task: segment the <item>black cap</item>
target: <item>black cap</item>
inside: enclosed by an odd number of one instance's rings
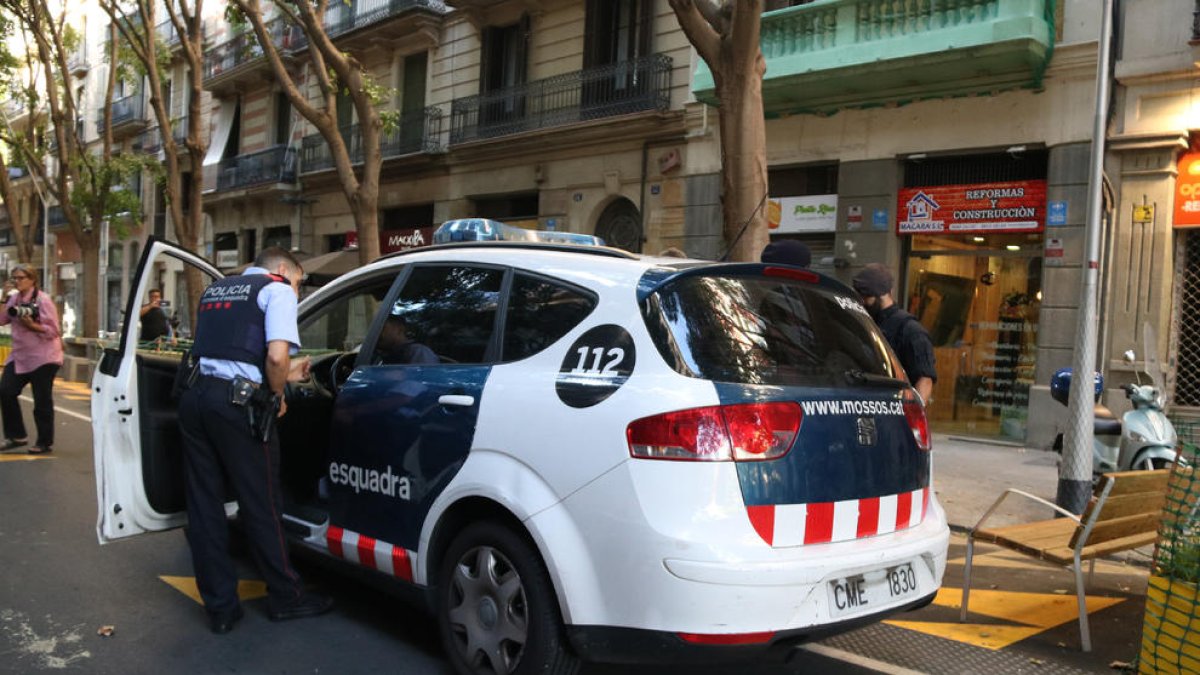
[[[853,277],[852,284],[855,290],[863,297],[880,297],[891,292],[894,285],[894,280],[890,271],[883,265],[879,263],[871,263],[866,266]]]
[[[811,262],[811,251],[807,244],[797,240],[783,239],[769,243],[763,250],[760,257],[761,263],[774,264],[782,264],[808,268]]]

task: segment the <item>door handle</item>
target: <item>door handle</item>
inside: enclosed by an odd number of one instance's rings
[[[133,411],[131,407],[126,409],[121,409],[117,410],[118,414],[125,415],[131,415]]]
[[[474,397],[469,395],[453,394],[439,396],[438,401],[439,405],[445,406],[468,407],[473,406],[475,401]]]

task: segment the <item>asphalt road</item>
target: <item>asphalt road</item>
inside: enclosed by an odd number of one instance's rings
[[[429,615],[418,607],[383,593],[370,585],[302,559],[297,563],[307,582],[333,595],[338,604],[334,612],[321,617],[274,624],[266,618],[265,598],[246,602],[247,616],[228,636],[210,634],[202,607],[162,577],[192,577],[189,550],[181,531],[149,535],[100,547],[95,536],[96,508],[89,405],[82,385],[57,386],[56,445],[52,457],[25,461],[24,455],[0,454],[0,673],[74,672],[124,675],[140,673],[451,673]],[[837,660],[841,657],[802,651],[788,664],[663,668],[588,666],[585,675],[625,673],[744,673],[766,675],[806,672],[866,673],[873,670]],[[243,580],[259,579],[247,557],[239,560]],[[27,399],[21,403],[31,431],[31,404]],[[104,638],[97,631],[111,625],[112,635]]]

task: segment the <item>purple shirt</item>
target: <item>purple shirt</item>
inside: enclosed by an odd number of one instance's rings
[[[35,290],[23,297],[18,293],[14,293],[7,299],[3,311],[0,311],[0,325],[11,325],[12,339],[12,349],[7,362],[14,364],[15,372],[19,374],[29,373],[44,365],[51,363],[61,365],[63,361],[63,351],[60,335],[59,321],[56,308],[50,297],[44,292]],[[47,330],[40,332],[29,329],[23,322],[8,315],[7,309],[16,305],[19,300],[28,300],[36,292],[39,311],[39,323]]]

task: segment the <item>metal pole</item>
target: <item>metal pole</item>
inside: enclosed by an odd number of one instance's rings
[[[1077,328],[1077,342],[1072,366],[1073,374],[1070,392],[1068,416],[1069,425],[1066,431],[1056,499],[1058,505],[1076,514],[1083,514],[1091,493],[1092,449],[1094,438],[1094,385],[1093,374],[1096,365],[1097,315],[1097,297],[1102,219],[1103,166],[1105,149],[1110,78],[1111,43],[1114,0],[1104,0],[1098,51],[1095,112],[1089,172],[1087,220],[1085,228],[1085,244]]]

